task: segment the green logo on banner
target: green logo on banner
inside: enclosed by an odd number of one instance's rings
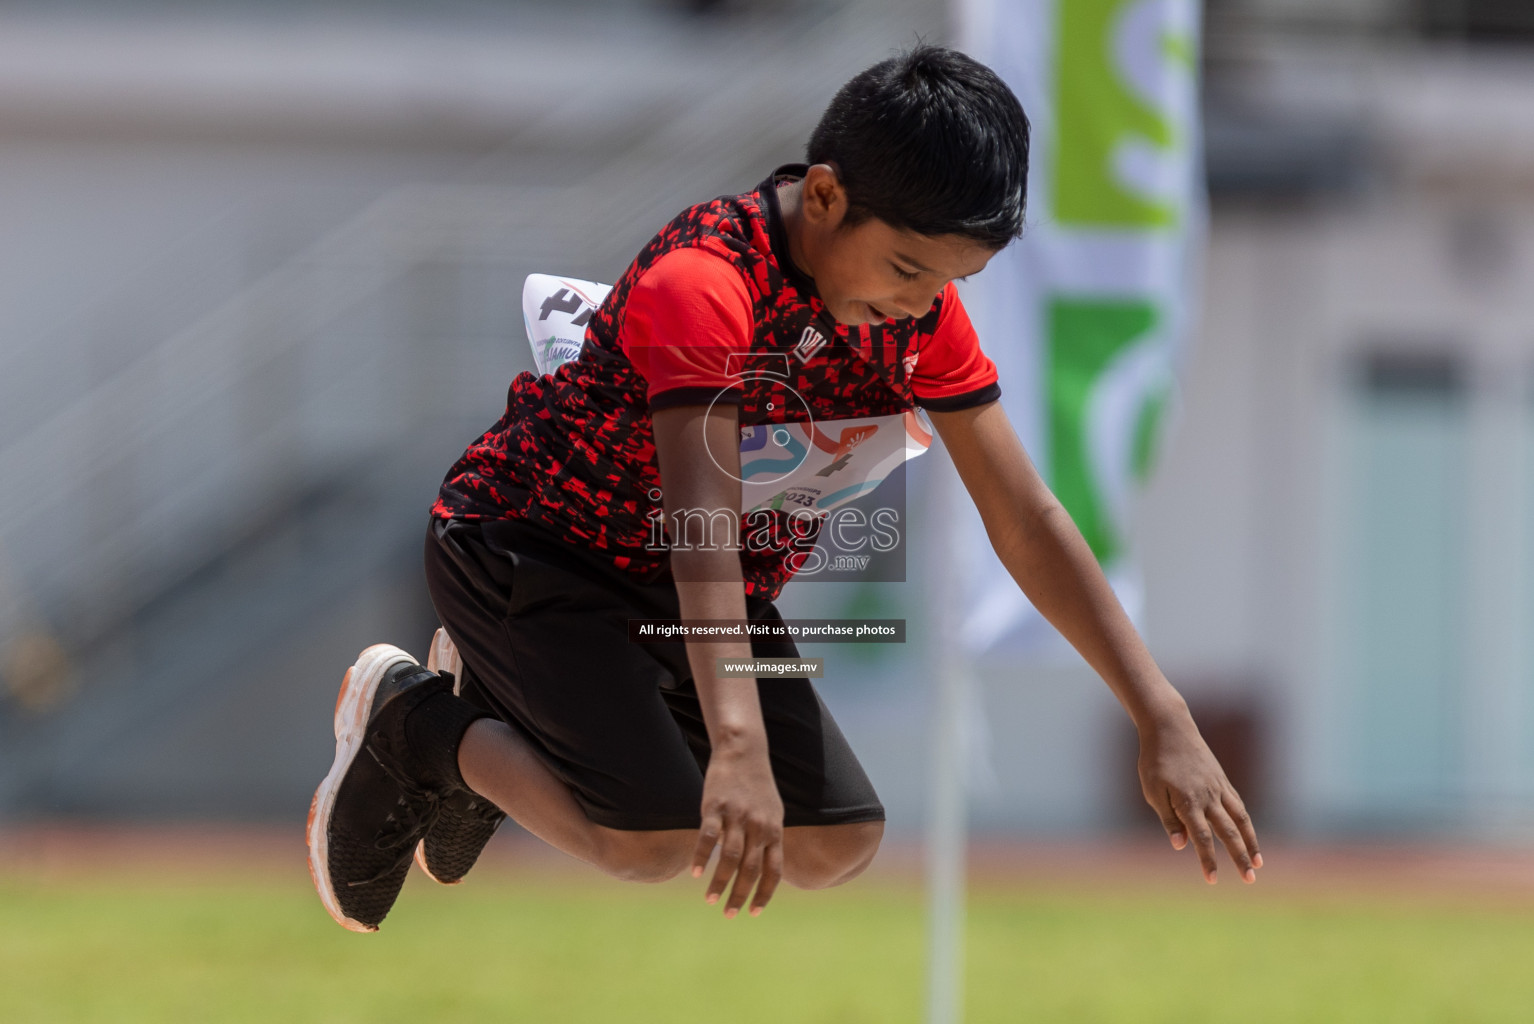
[[[1117,162],[1126,143],[1137,143],[1170,153],[1187,142],[1171,117],[1134,91],[1122,62],[1118,29],[1122,19],[1135,5],[1135,0],[1063,0],[1057,7],[1060,34],[1056,68],[1057,113],[1053,173],[1055,216],[1062,225],[1120,228],[1162,228],[1176,226],[1179,212],[1173,202],[1136,193],[1125,186]],[[1138,55],[1148,64],[1173,64],[1192,73],[1194,45],[1192,38],[1164,32],[1143,42],[1151,51]]]
[[[1127,472],[1142,481],[1148,472],[1168,395],[1163,385],[1139,396],[1133,423],[1134,434],[1128,454],[1129,466],[1101,466],[1103,456],[1094,450],[1091,440],[1094,418],[1093,399],[1111,366],[1160,324],[1157,307],[1149,301],[1053,299],[1048,306],[1047,385],[1050,485],[1101,563],[1112,562],[1123,550],[1125,541],[1099,480],[1122,478]]]

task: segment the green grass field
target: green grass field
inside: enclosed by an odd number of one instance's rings
[[[29,879],[12,870],[0,882],[0,1021],[322,1021],[743,1022],[915,1022],[921,1019],[924,948],[922,893],[914,886],[878,878],[825,894],[784,890],[763,918],[723,921],[690,879],[647,888],[564,871],[522,877],[495,872],[449,891],[413,874],[395,910],[377,935],[351,935],[330,922],[302,874],[253,873],[246,879],[209,873],[181,883],[144,876]],[[1168,1022],[1455,1022],[1534,1021],[1534,914],[1526,900],[1503,908],[1427,900],[1274,897],[1234,886],[1102,890],[977,884],[969,918],[967,990],[969,1021]]]

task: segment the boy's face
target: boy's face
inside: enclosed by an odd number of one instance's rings
[[[856,325],[925,315],[949,281],[982,271],[995,251],[973,240],[954,235],[927,236],[894,227],[874,217],[852,225],[846,224],[847,195],[830,167],[815,164],[803,181],[798,206],[798,253],[831,315],[841,324]]]

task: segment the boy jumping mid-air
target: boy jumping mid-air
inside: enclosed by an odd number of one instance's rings
[[[314,797],[308,830],[311,873],[327,911],[347,929],[374,931],[393,905],[414,856],[438,882],[459,882],[506,815],[553,846],[622,879],[655,881],[703,869],[720,850],[705,899],[759,914],[782,879],[805,889],[841,885],[867,868],[881,841],[885,809],[809,678],[718,678],[715,658],[797,657],[792,641],[630,643],[629,618],[781,621],[774,601],[813,547],[822,518],[775,502],[742,517],[742,454],[776,424],[808,422],[833,439],[837,420],[896,417],[924,407],[981,514],[994,550],[1031,602],[1104,678],[1139,730],[1141,788],[1179,850],[1191,840],[1211,884],[1221,841],[1247,883],[1262,864],[1252,823],[1181,699],[1156,666],[1066,512],[1040,479],[1002,409],[995,365],[982,351],[952,281],[980,272],[1024,227],[1029,124],[1017,99],[992,71],[954,50],[923,46],[863,71],[838,92],[810,139],[807,165],[781,166],[753,191],[692,206],[664,227],[634,260],[590,319],[578,357],[545,376],[522,372],[511,384],[506,412],[450,469],[432,509],[425,554],[429,591],[442,624],[436,673],[389,645],[370,647],[346,675],[336,707],[336,761]],[[678,544],[679,522],[736,517],[727,543]]]

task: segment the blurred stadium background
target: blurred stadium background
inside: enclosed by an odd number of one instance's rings
[[[175,844],[211,824],[263,851],[299,824],[332,752],[328,718],[341,673],[363,645],[388,639],[422,655],[434,623],[418,565],[426,511],[451,460],[503,410],[506,383],[531,364],[520,317],[520,284],[533,271],[610,281],[665,219],[699,198],[750,188],[777,164],[796,160],[825,101],[850,74],[916,39],[951,40],[954,14],[942,0],[531,0],[435,2],[0,3],[0,710],[0,832],[12,945],[48,930],[28,916],[28,871],[159,828]],[[1437,894],[1488,877],[1527,906],[1534,821],[1534,275],[1534,8],[1521,0],[1210,0],[1204,7],[1202,93],[1211,220],[1203,305],[1174,432],[1136,515],[1149,642],[1256,811],[1270,845],[1410,851],[1481,850],[1432,876]],[[988,742],[976,749],[972,822],[983,841],[1139,851],[1158,831],[1133,778],[1133,738],[1113,699],[1085,666],[1066,661],[987,669],[981,682]],[[790,586],[784,615],[881,615],[910,619],[912,644],[828,648],[824,690],[890,808],[892,877],[923,824],[931,693],[922,669],[924,565],[913,558],[907,584]],[[1163,1019],[1149,987],[1120,1015],[1066,999],[1049,1019]],[[794,1019],[893,1020],[874,1003],[820,1001]],[[871,978],[919,973],[920,931],[912,931],[911,962],[876,958]],[[1247,1019],[1351,1019],[1278,1002]],[[1050,857],[1021,853],[1018,876],[1058,880]],[[1004,997],[980,985],[974,1011],[1010,1020]],[[25,1019],[74,1019],[64,1002],[34,1001]],[[1530,949],[1530,931],[1502,920],[1501,948]],[[653,1019],[599,1006],[588,1019]],[[921,494],[927,460],[917,460],[906,485]],[[570,907],[603,902],[575,882]],[[81,1004],[80,1019],[128,1019]],[[1140,855],[1103,861],[1108,875]]]

